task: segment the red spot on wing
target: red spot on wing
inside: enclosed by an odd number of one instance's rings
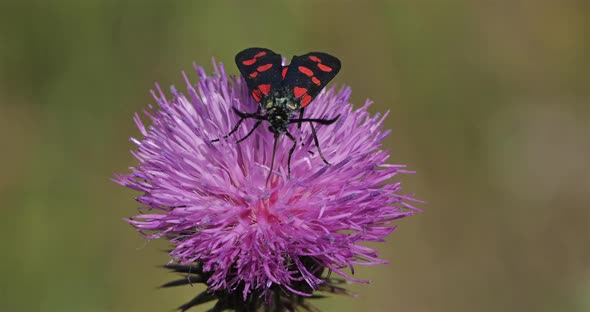
[[[255,62],[256,64],[257,58],[264,56],[268,52],[264,51],[262,51],[258,53],[251,59],[246,60],[242,61],[242,65],[243,64],[247,66],[253,65]]]
[[[258,67],[257,66],[257,71],[259,72],[263,72],[271,68],[274,65],[271,63],[263,65],[262,65]]]
[[[267,52],[266,51],[262,51],[260,52],[255,55],[254,54],[254,58],[258,58],[263,56],[266,55]]]
[[[258,73],[259,72],[254,71],[256,72],[252,72],[249,76],[249,77],[253,78],[257,77]]]
[[[302,99],[300,103],[302,107],[304,107],[308,105],[312,100],[312,97],[311,96],[306,94]]]
[[[307,93],[308,89],[307,88],[297,87],[298,86],[294,87],[294,94],[296,98],[298,98],[302,96]]]
[[[252,95],[256,102],[260,102],[261,98],[261,94],[260,90],[255,89],[257,90],[252,91]]]
[[[315,56],[311,55],[313,56],[309,56],[309,59],[315,62],[320,63],[321,63],[321,59],[319,57]]]
[[[313,83],[319,86],[321,85],[321,81],[317,78],[316,77],[312,77],[312,79],[311,79]]]
[[[321,64],[318,64],[318,68],[323,71],[326,72],[331,72],[332,70],[332,68],[323,64],[319,63]]]
[[[284,79],[286,76],[288,69],[288,67],[284,67],[282,70],[282,78]]]
[[[271,85],[269,84],[262,84],[258,86],[258,88],[264,95],[268,95],[268,94],[270,91]]]
[[[308,68],[303,66],[299,66],[298,69],[300,72],[310,77],[313,76],[313,72]]]

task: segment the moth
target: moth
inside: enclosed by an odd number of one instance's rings
[[[313,140],[324,163],[329,164],[321,152],[314,124],[330,125],[336,121],[340,115],[331,119],[311,118],[304,118],[304,110],[320,92],[337,74],[342,66],[339,59],[329,54],[320,52],[312,52],[299,56],[293,56],[290,64],[282,66],[282,56],[266,48],[248,48],[238,53],[235,58],[236,65],[247,84],[251,96],[259,104],[256,113],[241,112],[235,108],[232,109],[240,118],[231,131],[222,138],[226,139],[236,132],[245,119],[256,119],[255,124],[244,137],[237,139],[236,144],[246,140],[265,120],[269,125],[269,129],[274,135],[274,142],[271,161],[270,171],[267,182],[273,169],[278,137],[284,134],[293,142],[288,155],[288,178],[291,173],[291,158],[298,140],[289,132],[288,125],[297,124],[299,129],[302,123],[309,123],[312,131]],[[220,141],[216,139],[211,142]]]

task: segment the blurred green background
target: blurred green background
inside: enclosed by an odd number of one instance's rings
[[[590,311],[590,107],[590,3],[586,1],[505,0],[491,1],[448,0],[361,1],[30,1],[3,0],[0,5],[0,174],[1,222],[0,311],[171,311],[202,288],[155,289],[174,276],[156,267],[168,261],[163,242],[147,242],[120,218],[135,214],[134,193],[108,181],[137,163],[130,154],[128,137],[139,135],[130,117],[153,101],[148,91],[156,80],[163,86],[183,85],[180,70],[186,70],[194,80],[193,60],[211,70],[211,56],[225,63],[230,73],[238,73],[232,62],[236,52],[251,46],[269,47],[286,56],[317,50],[331,53],[341,58],[344,67],[334,82],[352,86],[354,103],[359,105],[368,97],[375,101],[372,112],[392,110],[386,125],[394,131],[385,142],[394,162],[407,164],[419,174],[402,177],[406,190],[427,201],[425,213],[399,221],[399,230],[378,248],[391,265],[358,269],[357,276],[374,280],[374,284],[350,286],[361,295],[358,299],[339,297],[316,302],[327,311]]]

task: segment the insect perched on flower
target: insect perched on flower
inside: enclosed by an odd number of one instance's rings
[[[243,120],[252,118],[257,120],[252,129],[243,137],[237,140],[238,144],[250,136],[257,127],[265,120],[269,122],[269,129],[274,135],[274,142],[270,170],[267,181],[273,169],[278,137],[283,133],[294,142],[288,153],[288,177],[291,173],[291,158],[297,144],[296,138],[288,131],[288,125],[296,123],[300,129],[302,123],[307,122],[311,125],[313,139],[321,158],[325,164],[329,164],[322,154],[314,125],[316,123],[327,125],[332,124],[338,119],[339,115],[331,119],[311,118],[303,118],[304,109],[337,74],[340,70],[341,64],[337,58],[328,54],[320,52],[311,52],[301,56],[294,56],[290,64],[285,66],[281,64],[282,59],[280,55],[268,49],[262,48],[248,48],[238,53],[235,58],[236,65],[245,79],[251,95],[259,105],[256,113],[245,113],[233,108],[235,112],[240,118],[231,131],[222,138],[227,138],[237,131]],[[298,118],[293,117],[299,112]],[[216,138],[213,142],[220,141]]]
[[[128,173],[116,175],[113,181],[141,193],[136,198],[140,205],[138,214],[126,220],[146,238],[168,240],[171,244],[169,270],[184,275],[162,287],[204,284],[193,298],[178,308],[183,311],[207,302],[217,301],[211,311],[317,311],[309,301],[327,294],[351,294],[339,284],[349,281],[367,283],[364,279],[352,276],[359,265],[377,265],[387,263],[368,242],[382,242],[395,230],[397,221],[418,211],[413,205],[416,200],[394,179],[401,174],[412,173],[403,165],[391,163],[392,156],[381,144],[390,132],[383,127],[387,114],[372,114],[368,111],[371,101],[356,107],[350,102],[351,88],[335,87],[319,92],[341,67],[339,61],[320,52],[296,57],[287,68],[280,65],[280,56],[264,49],[250,49],[238,54],[239,67],[246,78],[227,75],[222,63],[214,63],[214,72],[208,75],[202,67],[195,65],[198,82],[191,81],[188,73],[182,73],[187,84],[182,88],[171,87],[169,95],[157,85],[153,93],[155,104],[146,108],[144,121],[137,113],[134,118],[140,133],[131,140],[135,146],[132,152],[138,162]],[[212,144],[211,139],[227,133],[241,138],[250,137],[239,145],[225,140]],[[271,147],[276,150],[275,169],[271,175],[265,165],[269,162]],[[277,140],[278,135],[290,133],[300,140],[294,150],[290,140]],[[322,166],[325,161],[311,145],[323,144],[323,152],[333,165]],[[267,121],[272,131],[252,131]],[[303,113],[303,107],[311,118],[295,115]],[[288,169],[294,178],[288,180]]]

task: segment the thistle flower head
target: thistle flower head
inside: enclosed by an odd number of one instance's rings
[[[115,182],[143,193],[135,199],[142,204],[141,213],[127,221],[149,239],[166,238],[173,243],[172,260],[182,265],[197,265],[210,292],[237,293],[246,300],[250,296],[270,295],[274,288],[298,296],[308,296],[327,282],[321,275],[326,268],[350,280],[362,282],[343,271],[358,265],[384,264],[374,249],[360,245],[364,242],[381,241],[395,229],[391,221],[413,214],[412,196],[401,194],[401,183],[389,181],[398,173],[410,173],[403,166],[388,164],[389,153],[381,148],[381,142],[389,132],[381,130],[385,115],[372,115],[367,112],[370,101],[356,110],[349,102],[351,92],[348,88],[324,90],[305,110],[306,117],[330,119],[340,114],[338,121],[331,125],[316,125],[317,137],[329,166],[321,160],[312,138],[310,124],[303,124],[299,130],[295,123],[289,129],[297,141],[291,162],[291,177],[287,176],[287,160],[292,141],[283,136],[278,138],[274,168],[267,183],[274,140],[273,134],[261,126],[245,140],[237,144],[236,140],[247,135],[257,120],[245,120],[231,137],[214,142],[229,132],[239,120],[232,107],[244,112],[256,112],[258,104],[252,99],[242,77],[227,77],[223,65],[215,65],[214,75],[208,76],[202,68],[195,66],[200,81],[193,85],[186,76],[186,91],[180,92],[173,87],[169,97],[158,86],[153,93],[157,105],[145,111],[149,126],[136,114],[134,119],[141,133],[141,138],[131,138],[137,149],[132,152],[140,163],[128,174],[116,176]]]

